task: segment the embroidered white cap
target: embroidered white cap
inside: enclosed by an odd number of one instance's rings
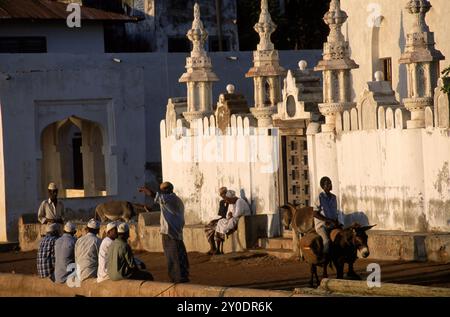
[[[114,222],[111,222],[107,224],[106,228],[106,232],[108,232],[112,229],[117,228],[117,224],[114,220]]]
[[[100,227],[100,223],[94,219],[90,219],[87,225],[88,228],[95,229],[99,229]]]
[[[124,223],[120,223],[118,227],[118,233],[125,233],[129,231],[129,227],[128,224]]]
[[[64,231],[70,233],[71,233],[76,231],[76,227],[73,223],[69,221],[69,222],[66,223],[64,227]]]
[[[235,191],[231,190],[228,190],[226,193],[226,197],[231,198],[237,197],[236,196],[236,195]]]
[[[48,184],[48,190],[56,190],[58,189],[55,183],[53,182],[52,182]]]

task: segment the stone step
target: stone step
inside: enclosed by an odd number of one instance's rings
[[[291,230],[283,230],[283,237],[286,238],[291,238],[292,240],[293,235],[293,231]]]
[[[294,255],[293,251],[292,250],[282,249],[266,249],[267,254],[271,256],[273,256],[280,259],[289,259],[293,257]]]
[[[267,249],[281,249],[292,250],[293,247],[292,238],[287,238],[282,237],[278,238],[265,238],[259,239],[259,247]]]
[[[0,252],[7,252],[11,251],[16,250],[19,248],[19,243],[17,242],[0,242]]]
[[[293,250],[281,249],[253,249],[248,251],[258,253],[262,253],[281,259],[289,259],[293,257],[294,255],[295,254],[291,251]]]

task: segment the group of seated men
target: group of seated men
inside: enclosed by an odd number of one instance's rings
[[[90,278],[96,278],[98,283],[109,279],[115,281],[124,279],[153,280],[152,274],[145,270],[145,265],[135,257],[128,242],[129,234],[129,227],[127,223],[109,222],[106,227],[106,236],[103,240],[98,237],[100,229],[100,223],[93,218],[87,223],[85,235],[76,240],[76,226],[68,221],[64,226],[62,237],[60,234],[60,225],[56,223],[47,223],[46,234],[40,242],[37,258],[37,267],[38,275],[42,278],[48,278],[57,283],[64,283],[69,279],[76,279],[80,282]]]

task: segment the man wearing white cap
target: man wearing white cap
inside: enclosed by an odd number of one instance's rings
[[[46,234],[40,242],[38,250],[37,259],[37,269],[39,277],[44,278],[50,277],[53,281],[54,277],[55,263],[55,243],[58,238],[59,234],[59,226],[54,223],[52,224],[48,224],[46,230]]]
[[[94,219],[90,219],[87,225],[87,229],[88,233],[82,237],[76,242],[75,249],[75,261],[77,268],[77,274],[80,281],[86,280],[88,278],[94,278],[97,276],[98,262],[98,257],[101,240],[97,237],[100,227],[99,222]]]
[[[48,199],[44,200],[41,204],[38,211],[38,218],[39,222],[43,224],[50,223],[58,223],[63,224],[63,219],[64,205],[57,199],[58,191],[56,184],[52,182],[48,186]]]
[[[228,190],[225,195],[225,199],[229,204],[229,211],[226,218],[222,219],[218,221],[216,229],[215,238],[217,245],[216,255],[223,253],[223,243],[225,239],[225,235],[229,235],[237,229],[239,218],[244,215],[250,215],[251,211],[249,206],[245,200],[236,196],[235,191],[231,190]]]
[[[125,222],[118,225],[118,238],[113,241],[108,253],[108,274],[110,279],[114,281],[125,279],[142,280],[154,280],[152,275],[149,271],[140,270],[133,255],[131,248],[127,242],[129,235],[129,226]]]
[[[70,272],[68,272],[68,265],[75,262],[75,256],[74,252],[76,240],[75,235],[76,231],[76,227],[72,222],[67,222],[64,227],[64,232],[62,236],[56,241],[55,246],[55,282],[60,283],[65,283]]]
[[[116,239],[118,234],[117,229],[117,222],[111,222],[107,224],[106,231],[106,237],[102,241],[100,246],[98,264],[97,278],[97,282],[99,283],[105,280],[108,280],[109,278],[107,271],[108,263],[108,252],[112,243]]]

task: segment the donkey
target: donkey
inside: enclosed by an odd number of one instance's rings
[[[361,279],[354,270],[353,264],[358,259],[358,250],[363,258],[367,258],[370,253],[367,243],[368,237],[365,232],[376,225],[366,226],[362,226],[358,223],[354,223],[349,227],[345,229],[339,228],[333,229],[330,234],[330,250],[327,258],[323,258],[323,247],[322,238],[316,232],[312,232],[305,235],[299,243],[306,260],[311,266],[311,270],[310,287],[314,286],[313,280],[315,276],[317,285],[319,285],[319,280],[317,274],[317,266],[323,266],[323,278],[328,278],[327,265],[331,267],[331,263],[335,265],[337,279],[343,279],[344,266],[347,262],[348,268],[347,277],[351,279]]]

